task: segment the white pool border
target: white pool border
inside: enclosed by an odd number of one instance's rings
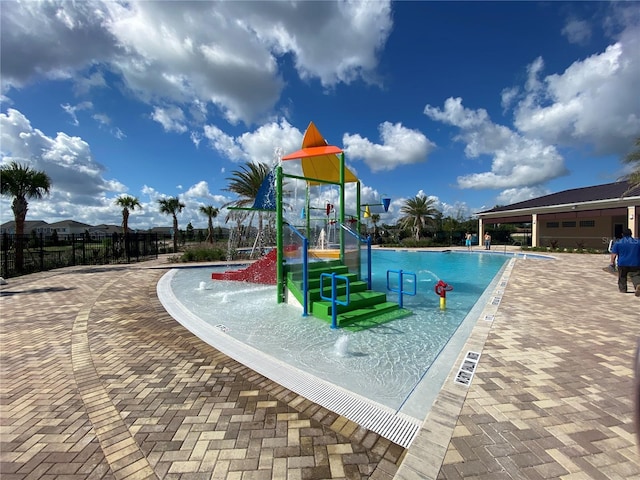
[[[403,447],[408,448],[418,432],[442,386],[448,380],[453,381],[452,373],[455,369],[454,364],[474,327],[487,307],[495,306],[496,289],[505,287],[513,260],[505,262],[461,324],[398,411],[343,388],[290,365],[234,338],[199,317],[182,305],[171,290],[171,282],[178,269],[172,269],[160,278],[157,284],[157,295],[165,310],[178,322],[203,341],[237,361],[284,387],[374,432]]]
[[[294,367],[237,340],[211,325],[187,309],[177,300],[170,287],[171,281],[177,270],[173,269],[161,277],[157,285],[158,298],[168,313],[177,321],[199,338],[237,361],[275,382],[314,402],[363,426],[404,447],[408,447],[419,429],[422,421],[370,400]]]

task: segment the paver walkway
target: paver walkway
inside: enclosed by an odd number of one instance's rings
[[[169,266],[156,262],[117,267],[77,267],[12,279],[0,289],[0,474],[3,479],[95,479],[130,478],[195,479],[370,479],[547,478],[640,479],[640,457],[632,421],[633,358],[636,339],[640,336],[640,298],[617,293],[615,278],[601,270],[608,260],[598,255],[559,255],[556,261],[516,260],[492,322],[480,320],[467,345],[483,353],[469,388],[447,383],[408,451],[260,376],[194,337],[163,310],[156,296],[156,282]]]

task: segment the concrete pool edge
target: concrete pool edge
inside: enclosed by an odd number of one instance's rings
[[[451,369],[459,364],[458,359],[461,354],[477,323],[482,317],[483,312],[488,308],[489,303],[494,301],[495,293],[501,284],[503,289],[508,279],[505,273],[512,259],[503,264],[454,333],[433,362],[423,377],[406,400],[400,411],[416,418],[425,419],[442,386],[449,377]],[[431,389],[435,384],[438,389]]]
[[[483,349],[499,307],[501,298],[517,259],[514,257],[509,260],[497,282],[492,282],[491,301],[486,304],[482,311],[439,392],[405,456],[394,478],[398,480],[421,479],[436,479],[440,471],[459,416],[466,398],[470,384],[466,386],[455,383],[454,379],[459,366],[464,360],[467,352],[472,351],[482,353]],[[527,261],[525,257],[519,260]]]

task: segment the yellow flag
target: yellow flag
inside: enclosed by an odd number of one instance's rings
[[[369,207],[368,204],[365,208],[364,214],[364,218],[369,218],[371,216]]]

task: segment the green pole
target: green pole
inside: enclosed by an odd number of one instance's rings
[[[305,210],[306,231],[306,235],[309,240],[310,237],[310,216],[311,218],[310,204],[309,185],[305,181],[305,206],[306,212]]]
[[[282,166],[278,165],[276,168],[276,235],[277,257],[276,265],[277,283],[277,303],[284,303],[284,271],[283,273],[284,264],[283,260],[284,256],[283,245],[283,220],[282,197]]]
[[[344,151],[340,155],[340,225],[343,225],[345,220],[345,164]],[[340,258],[342,262],[346,264],[345,253],[345,234],[344,229],[340,227]]]
[[[357,219],[356,226],[356,231],[358,235],[358,240],[357,244],[358,246],[358,250],[360,250],[361,244],[360,239],[359,241],[361,229],[360,215],[361,203],[361,184],[358,179],[356,186],[356,205],[357,211],[356,209],[357,214],[356,219]],[[361,269],[360,255],[358,251],[357,263],[358,267],[358,278],[360,279],[362,278]]]

